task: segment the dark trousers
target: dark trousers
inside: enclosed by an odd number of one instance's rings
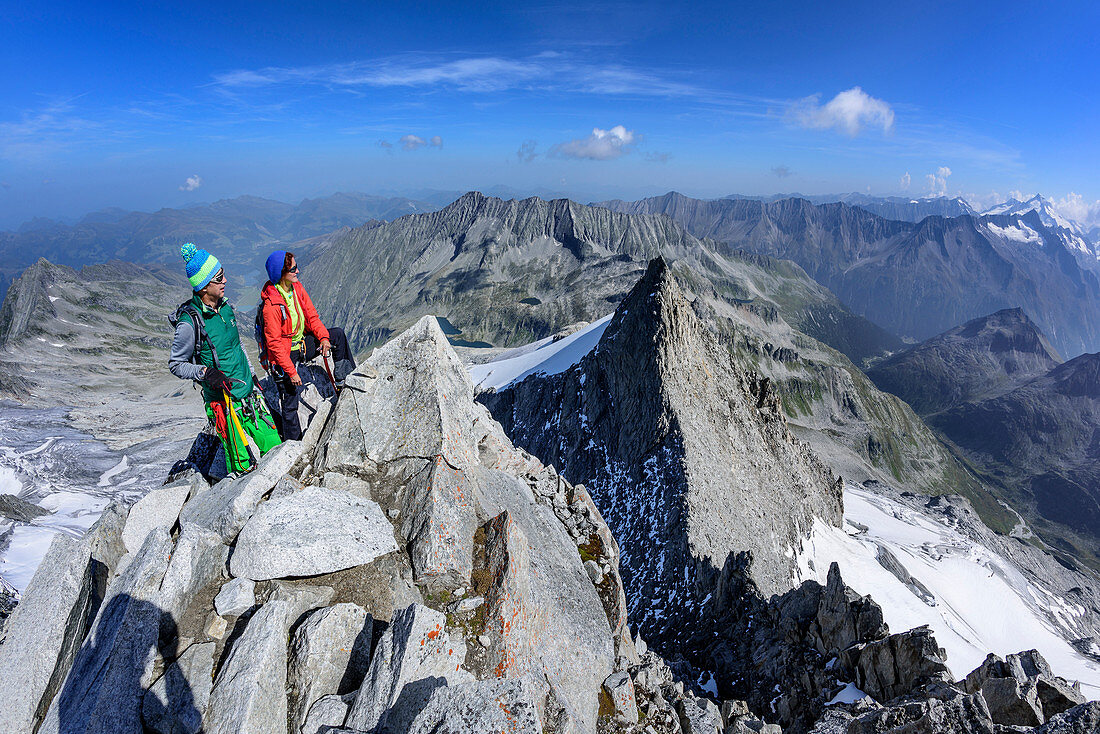
[[[300,392],[304,385],[297,386],[292,384],[289,378],[283,371],[276,368],[275,381],[280,397],[280,418],[282,438],[286,440],[300,440],[303,432],[298,415]],[[333,364],[342,366],[335,371],[341,378],[356,367],[354,358],[350,351],[346,336],[341,328],[333,327],[328,330],[331,347],[330,354]],[[291,358],[296,366],[314,359],[319,353],[319,342],[314,335],[306,333],[302,350],[291,352]]]

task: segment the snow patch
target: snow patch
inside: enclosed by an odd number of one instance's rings
[[[1018,222],[1015,226],[1001,227],[992,223],[985,224],[991,232],[999,237],[1021,243],[1030,243],[1042,247],[1043,241],[1039,233],[1022,222]]]
[[[0,494],[6,494],[18,496],[23,486],[16,473],[11,467],[0,465]]]
[[[609,314],[567,337],[555,342],[550,339],[539,340],[537,349],[516,356],[469,367],[473,382],[478,388],[499,390],[511,383],[519,381],[533,374],[555,374],[565,371],[578,362],[596,346],[613,314]]]
[[[106,487],[111,486],[111,478],[125,471],[129,468],[129,461],[128,456],[123,455],[122,459],[115,466],[101,474],[97,486],[102,487]]]
[[[830,701],[824,705],[829,706],[840,704],[853,704],[869,695],[856,687],[855,683],[846,683],[844,688],[837,693]]]

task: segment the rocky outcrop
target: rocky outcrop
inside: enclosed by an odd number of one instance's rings
[[[987,704],[994,722],[1001,725],[1037,726],[1054,716],[1085,702],[1078,686],[1054,675],[1044,658],[1035,649],[1007,656],[1004,660],[991,653],[977,669],[967,675],[962,684],[968,693],[981,693]]]
[[[264,503],[244,526],[237,540],[231,563],[231,572],[237,577],[258,580],[318,575],[366,564],[397,549],[392,527],[376,503],[368,499],[360,499],[346,493],[311,486],[299,492]]]
[[[265,456],[253,472],[209,486],[197,472],[186,473],[133,506],[112,505],[84,540],[59,537],[10,621],[0,652],[0,714],[11,731],[40,731],[297,732],[339,727],[379,732],[436,731],[443,725],[477,731],[504,721],[530,732],[590,732],[596,729],[602,682],[636,661],[611,533],[587,495],[511,444],[485,408],[474,402],[472,384],[434,319],[426,319],[374,355],[349,381],[336,406],[307,429],[307,440],[285,443]],[[584,568],[586,559],[599,566],[596,582]],[[379,640],[371,653],[373,619],[379,621]]]
[[[656,259],[609,323],[596,349],[563,374],[530,377],[500,393],[481,396],[513,440],[575,482],[583,482],[615,536],[622,551],[621,568],[631,615],[646,638],[665,650],[697,622],[730,553],[751,552],[753,581],[768,594],[789,590],[793,576],[793,554],[816,517],[835,525],[841,521],[839,482],[814,454],[791,435],[776,400],[764,383],[741,371],[700,321],[664,262]]]

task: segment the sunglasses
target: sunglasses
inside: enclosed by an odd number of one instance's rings
[[[288,268],[283,270],[283,274],[299,273],[299,268],[296,263],[292,268]]]
[[[226,278],[223,271],[219,271],[219,272],[216,276],[212,278],[210,282],[216,284],[222,284],[226,282]]]

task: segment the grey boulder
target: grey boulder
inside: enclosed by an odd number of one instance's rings
[[[290,695],[290,719],[292,730],[304,723],[310,710],[317,701],[326,695],[347,693],[358,689],[368,669],[373,621],[364,609],[354,604],[343,603],[315,611],[308,615],[295,632],[291,642],[290,662],[288,669],[288,688]]]
[[[224,584],[214,599],[214,606],[218,615],[223,617],[238,616],[255,605],[256,601],[255,594],[255,582],[249,579],[235,578]]]
[[[844,650],[840,657],[843,665],[848,669],[855,671],[856,686],[879,701],[888,701],[899,696],[908,694],[924,684],[936,682],[949,682],[953,680],[945,661],[946,655],[943,649],[939,647],[930,629],[925,625],[884,639]]]
[[[164,487],[152,490],[130,508],[122,534],[123,543],[129,552],[134,553],[139,550],[145,538],[152,529],[157,528],[169,531],[176,522],[182,507],[187,498],[191,488],[189,479]]]
[[[229,549],[221,540],[220,536],[204,528],[193,525],[186,525],[181,532],[164,575],[158,599],[161,609],[177,623],[181,621],[184,613],[197,592],[207,586],[216,583],[225,577],[225,567]]]
[[[472,676],[460,667],[465,657],[465,645],[461,639],[451,639],[445,628],[445,616],[427,607],[415,604],[396,614],[378,643],[365,680],[350,710],[346,724],[347,728],[373,731],[377,734],[404,733],[437,687],[471,681]]]
[[[309,487],[298,493],[262,504],[241,531],[230,564],[233,576],[259,580],[318,575],[369,563],[379,557],[397,549],[392,526],[376,503],[347,493],[319,487]]]
[[[1035,734],[1094,734],[1100,730],[1100,701],[1093,701],[1079,705],[1053,717],[1042,726],[1035,730]]]
[[[191,645],[164,673],[145,694],[142,706],[142,717],[147,728],[160,734],[196,734],[202,730],[202,716],[206,709],[212,688],[212,675],[216,642]]]
[[[151,665],[157,653],[158,637],[161,625],[171,621],[162,619],[164,613],[156,604],[160,586],[172,549],[172,542],[163,530],[155,529],[146,537],[145,543],[124,571],[110,585],[89,634],[82,644],[59,694],[54,698],[38,731],[44,734],[58,734],[62,732],[142,732],[141,706],[144,689],[149,683]]]
[[[211,692],[205,731],[209,734],[275,734],[287,730],[287,654],[286,633],[288,625],[289,603],[282,601],[271,601],[254,614],[226,657]]]
[[[484,734],[488,732],[507,732],[511,734],[541,734],[545,731],[536,703],[537,687],[526,677],[506,679],[492,679],[433,689],[426,704],[409,725],[408,734]]]
[[[0,649],[0,731],[30,731],[41,716],[40,705],[47,705],[58,689],[60,679],[51,683],[56,668],[61,679],[66,674],[86,629],[86,619],[91,605],[95,574],[89,544],[63,533],[57,533],[21,599],[6,624],[6,638]]]
[[[719,709],[716,704],[708,699],[690,697],[679,700],[677,707],[680,719],[681,728],[685,734],[722,734],[722,718]]]
[[[625,671],[620,671],[610,675],[603,683],[603,689],[610,698],[615,714],[625,719],[628,723],[637,724],[639,715],[633,681]]]
[[[342,726],[346,720],[349,708],[355,696],[354,692],[343,695],[331,694],[318,699],[309,710],[304,723],[299,727],[300,734],[324,734]]]
[[[302,443],[297,441],[285,441],[261,458],[256,468],[248,474],[232,479],[225,479],[206,491],[196,495],[185,504],[180,514],[180,525],[188,523],[200,525],[220,535],[224,542],[231,544],[254,512],[264,496],[294,464],[302,454],[303,448]]]

